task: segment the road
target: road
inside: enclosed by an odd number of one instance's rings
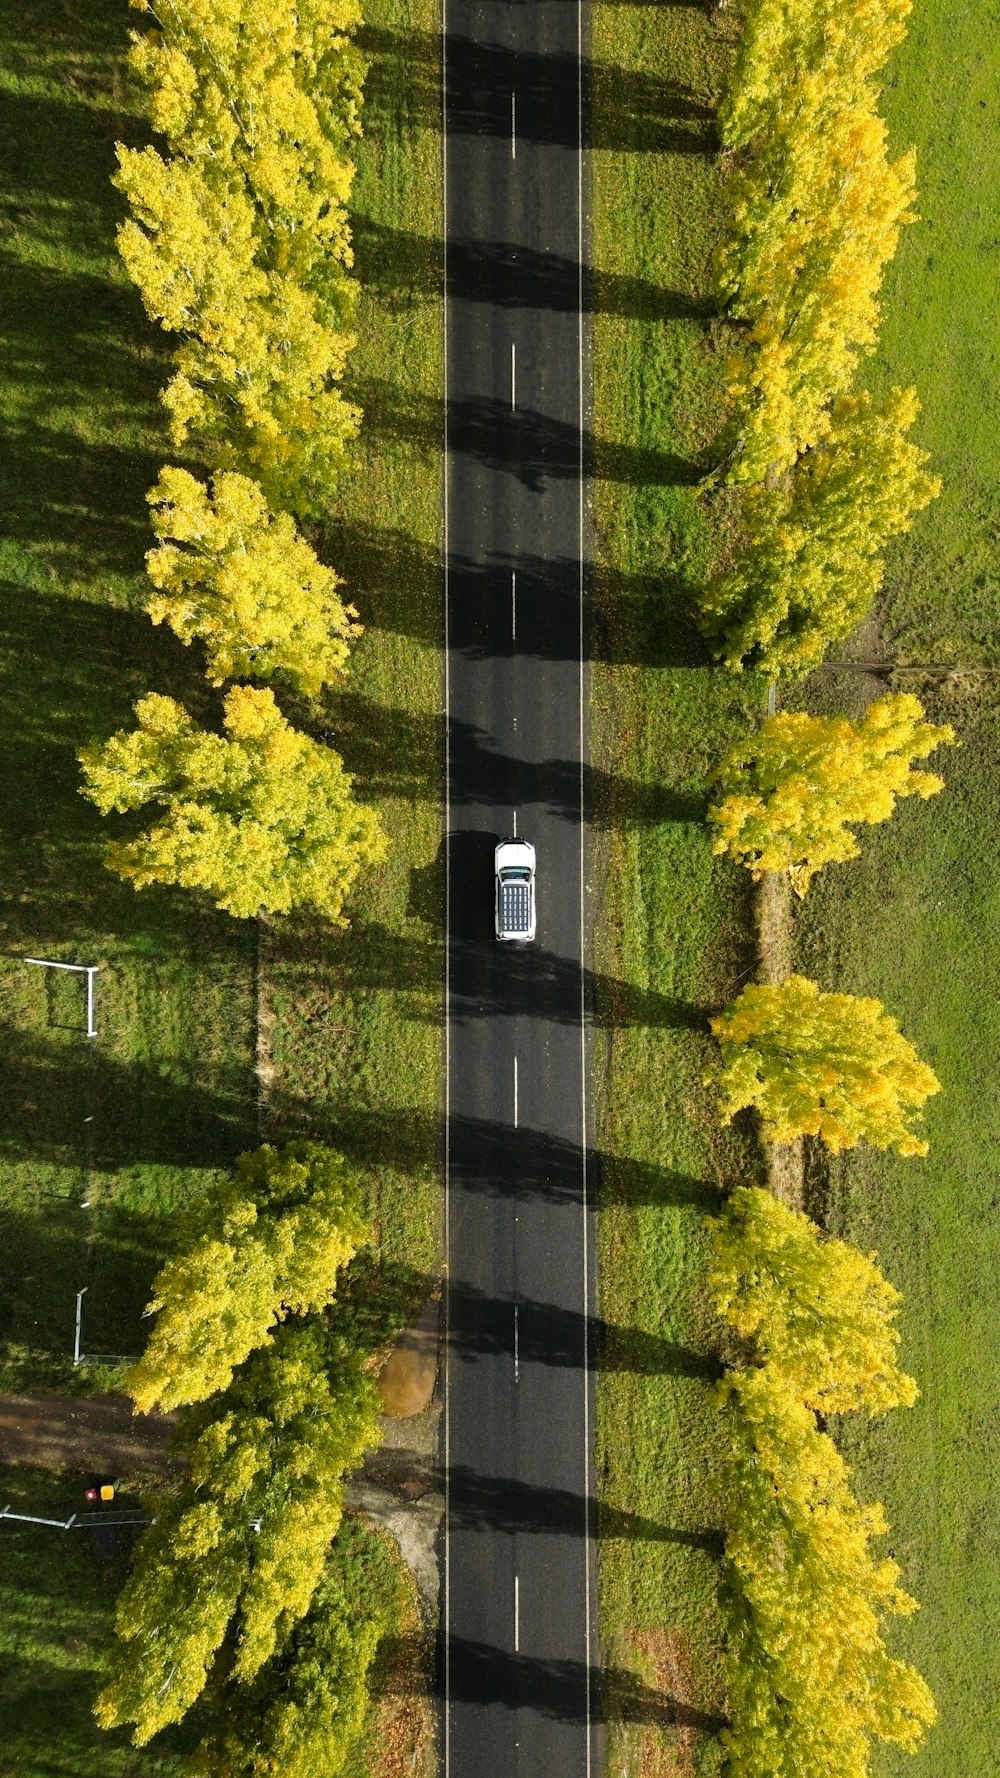
[[[587,1163],[586,935],[589,861],[584,790],[587,339],[584,312],[583,0],[445,0],[445,87],[447,346],[448,894],[448,1230],[445,1602],[443,1636],[445,1778],[587,1778],[599,1768],[591,1469],[593,1234]],[[492,935],[492,852],[497,839],[517,833],[534,841],[538,860],[538,935],[532,947],[499,946]]]

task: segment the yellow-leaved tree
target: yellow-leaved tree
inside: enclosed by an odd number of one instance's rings
[[[731,1722],[721,1735],[734,1778],[869,1778],[872,1739],[915,1752],[937,1715],[931,1692],[915,1667],[888,1654],[881,1629],[886,1618],[915,1612],[917,1604],[901,1585],[899,1565],[870,1548],[889,1528],[881,1505],[863,1505],[852,1492],[846,1462],[793,1387],[766,1366],[735,1371],[718,1386],[728,1432],[725,1559],[733,1604],[726,1666]]]
[[[337,753],[293,728],[284,718],[270,690],[234,686],[223,699],[223,735],[201,729],[174,699],[153,693],[137,702],[138,727],[81,750],[85,794],[103,814],[133,811],[152,803],[164,813],[138,838],[111,842],[105,851],[108,866],[139,888],[159,882],[207,891],[220,909],[240,918],[310,906],[336,924],[345,925],[344,905],[363,865],[382,861],[387,845],[375,812],[354,800],[351,779]]]
[[[708,1286],[716,1312],[751,1346],[754,1358],[791,1389],[810,1410],[826,1415],[862,1409],[879,1415],[899,1405],[912,1406],[918,1393],[915,1381],[898,1367],[899,1335],[896,1320],[902,1296],[877,1268],[873,1257],[842,1241],[824,1236],[806,1215],[783,1204],[770,1191],[739,1186],[730,1195],[721,1214],[710,1221],[711,1243]]]
[[[742,29],[730,84],[720,107],[720,128],[726,148],[743,148],[761,133],[766,133],[798,97],[795,85],[807,68],[815,77],[814,101],[838,102],[841,95],[865,86],[883,66],[893,48],[902,40],[913,0],[798,0],[791,6],[784,0],[737,0]]]
[[[351,640],[361,633],[355,609],[340,599],[338,575],[320,562],[287,513],[271,514],[261,487],[250,478],[231,472],[217,472],[210,488],[184,469],[167,467],[148,496],[159,546],[146,554],[147,571],[155,591],[146,604],[153,623],[167,622],[185,644],[199,638],[205,645],[210,682],[217,684],[237,675],[284,676],[306,695],[313,696],[344,673]]]
[[[877,336],[879,291],[885,267],[896,251],[901,225],[915,219],[916,159],[912,149],[891,163],[887,154],[887,126],[876,110],[876,94],[865,91],[833,106],[818,77],[802,75],[816,83],[824,116],[810,117],[811,108],[791,93],[782,129],[769,136],[731,176],[735,225],[717,254],[717,277],[732,314],[749,322],[748,344],[736,362],[730,391],[739,406],[741,447],[730,472],[733,481],[760,482],[792,468],[798,456],[827,436],[829,402],[848,391],[860,358],[872,350]]]
[[[139,1412],[166,1411],[201,1400],[229,1386],[234,1371],[288,1314],[322,1310],[334,1300],[338,1275],[368,1235],[359,1210],[356,1184],[341,1157],[319,1144],[297,1140],[279,1150],[268,1144],[238,1158],[233,1176],[207,1191],[188,1220],[180,1252],[166,1261],[157,1276],[146,1314],[157,1314],[145,1352],[126,1374],[125,1385]]]
[[[869,1257],[844,1242],[824,1238],[806,1217],[759,1189],[737,1188],[711,1226],[709,1295],[716,1310],[744,1346],[717,1390],[728,1446],[724,1474],[726,1584],[722,1595],[728,1618],[727,1681],[731,1721],[722,1734],[730,1769],[743,1778],[869,1778],[872,1739],[914,1751],[937,1714],[930,1692],[915,1668],[890,1656],[883,1640],[884,1620],[916,1610],[894,1561],[878,1556],[871,1544],[889,1530],[883,1509],[856,1499],[845,1460],[816,1417],[861,1410],[877,1414],[914,1401],[917,1386],[898,1366],[897,1294]]]
[[[272,504],[303,512],[321,509],[344,461],[360,415],[339,388],[354,335],[327,319],[324,302],[293,275],[264,265],[257,246],[255,206],[242,181],[220,178],[213,168],[182,159],[165,160],[149,146],[141,151],[120,148],[116,183],[128,199],[133,214],[119,229],[118,249],[152,319],[184,336],[174,355],[176,370],[162,396],[171,418],[171,439],[178,449],[194,435],[211,446],[223,467],[252,468]]]
[[[102,1728],[132,1725],[135,1744],[143,1745],[161,1728],[182,1718],[200,1695],[230,1632],[233,1678],[251,1681],[310,1608],[344,1509],[343,1477],[379,1439],[377,1391],[356,1345],[316,1324],[289,1323],[277,1328],[251,1356],[224,1393],[182,1414],[176,1441],[187,1475],[178,1490],[160,1499],[156,1519],[142,1537],[116,1611],[116,1637],[95,1711]]]
[[[132,34],[131,67],[150,92],[150,122],[166,139],[171,153],[225,172],[244,183],[264,224],[258,234],[267,265],[309,281],[318,262],[324,262],[328,286],[331,266],[352,263],[345,207],[355,172],[349,151],[360,130],[361,87],[366,65],[353,37],[361,21],[360,0],[275,0],[263,7],[258,0],[166,0],[155,7],[146,0],[131,0],[136,10],[145,15],[146,28]],[[331,296],[340,303],[347,295],[334,276]]]
[[[752,1106],[760,1113],[766,1137],[780,1144],[805,1135],[818,1136],[834,1153],[863,1141],[907,1156],[927,1154],[929,1144],[916,1133],[926,1099],[940,1090],[940,1083],[877,999],[821,991],[814,982],[794,974],[779,984],[749,984],[726,1010],[709,1022],[721,1049],[721,1064],[713,1075],[723,1094],[723,1121],[728,1123],[740,1110]]]
[[[815,717],[803,712],[779,712],[730,750],[717,774],[718,799],[709,806],[708,818],[716,834],[713,850],[742,862],[756,878],[769,871],[787,873],[797,894],[804,896],[815,873],[827,863],[855,858],[860,850],[853,827],[890,820],[898,800],[915,795],[925,800],[943,790],[944,780],[935,773],[915,769],[913,761],[926,759],[937,747],[956,741],[952,726],[927,723],[919,699],[906,693],[877,699],[859,720]]]
[[[399,1637],[408,1597],[396,1565],[381,1554],[379,1537],[356,1518],[344,1518],[338,1531],[331,1562],[308,1611],[252,1683],[226,1687],[212,1701],[212,1727],[191,1760],[191,1772],[203,1778],[338,1778],[364,1731],[370,1707],[372,1667],[381,1642]]]
[[[940,491],[940,480],[926,470],[927,454],[907,437],[920,408],[915,391],[894,389],[879,403],[866,393],[841,397],[831,408],[825,443],[803,456],[792,473],[775,486],[747,491],[741,511],[746,535],[734,567],[712,580],[702,594],[702,623],[718,658],[733,672],[749,666],[776,678],[802,675],[822,662],[832,643],[848,635],[867,613],[882,583],[884,550],[889,539],[909,529],[915,517]]]

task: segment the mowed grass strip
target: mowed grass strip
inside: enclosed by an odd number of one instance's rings
[[[884,1499],[893,1529],[888,1542],[922,1608],[894,1639],[926,1676],[936,1696],[941,1719],[916,1758],[879,1751],[874,1768],[881,1778],[956,1778],[995,1766],[995,1628],[1000,1612],[1000,1522],[995,1508],[1000,1436],[996,1405],[1000,1391],[1000,1220],[998,1216],[1000,981],[1000,680],[962,668],[997,662],[997,598],[1000,587],[1000,443],[994,422],[998,355],[995,292],[1000,250],[1000,196],[995,178],[1000,24],[994,16],[917,0],[906,42],[895,54],[884,106],[896,144],[917,143],[920,222],[908,231],[886,282],[881,348],[873,379],[917,384],[924,406],[917,430],[945,484],[943,493],[890,555],[886,589],[872,632],[851,647],[857,658],[956,663],[955,677],[899,675],[898,689],[918,691],[932,720],[953,721],[963,746],[942,754],[943,795],[919,809],[904,805],[888,826],[866,831],[861,859],[822,873],[797,919],[797,964],[826,986],[879,996],[938,1073],[944,1089],[928,1106],[929,1159],[907,1162],[861,1153],[843,1158],[831,1176],[829,1218],[833,1230],[878,1253],[885,1272],[903,1292],[903,1360],[923,1392],[915,1408],[874,1425],[852,1424],[844,1440],[863,1497]],[[825,671],[808,688],[812,707],[852,712],[875,687],[855,674]]]
[[[708,775],[731,740],[760,720],[766,692],[753,676],[735,681],[712,667],[692,622],[693,593],[726,538],[724,503],[697,496],[694,485],[714,461],[712,440],[722,424],[726,333],[711,300],[710,256],[724,219],[712,116],[731,53],[729,34],[696,9],[608,4],[594,9],[593,155],[596,571],[592,741],[597,831],[598,1143],[601,1154],[599,1293],[605,1336],[597,1395],[601,1629],[608,1672],[609,1768],[614,1778],[671,1770],[716,1770],[721,1754],[723,1628],[717,1601],[722,1524],[718,1494],[719,1434],[710,1389],[719,1368],[719,1337],[704,1300],[705,1224],[724,1184],[754,1180],[760,1160],[752,1144],[719,1130],[701,1078],[710,1053],[707,1017],[739,988],[753,968],[748,877],[712,856],[704,822]],[[634,1703],[634,1680],[655,1688],[664,1702],[645,1721]],[[627,442],[630,473],[612,473]]]
[[[366,1259],[361,1294],[370,1339],[383,1343],[429,1294],[439,1262],[443,968],[442,763],[442,216],[438,9],[435,0],[371,0],[359,42],[370,61],[352,216],[361,297],[347,391],[365,413],[351,468],[333,500],[321,552],[344,576],[366,632],[354,648],[347,683],[330,695],[319,719],[355,776],[357,793],[377,806],[391,844],[387,864],[367,874],[351,901],[349,931],[306,919],[278,921],[265,948],[264,978],[273,1016],[273,1077],[264,1125],[271,1135],[302,1129],[357,1161],[376,1234],[376,1276]],[[370,1317],[373,1284],[384,1312]]]

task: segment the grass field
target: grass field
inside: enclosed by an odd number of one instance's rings
[[[77,747],[128,719],[134,697],[149,689],[167,690],[204,713],[210,706],[196,658],[150,624],[140,608],[143,553],[149,542],[144,495],[166,453],[157,392],[164,378],[164,337],[149,326],[113,252],[118,202],[109,185],[115,139],[138,140],[142,130],[121,67],[129,8],[31,0],[0,12],[4,47],[0,113],[5,179],[2,250],[8,329],[0,402],[8,443],[2,472],[0,769],[5,787],[0,834],[0,1038],[5,1106],[0,1187],[0,1382],[69,1382],[75,1291],[87,1283],[85,1344],[91,1352],[134,1352],[150,1280],[174,1210],[253,1138],[254,967],[252,933],[181,894],[150,890],[139,896],[105,872],[100,819],[78,794]],[[82,983],[23,965],[25,955],[99,963],[97,1043],[83,1037]]]
[[[851,1427],[846,1444],[857,1460],[861,1491],[885,1500],[894,1529],[890,1543],[923,1609],[898,1638],[933,1686],[941,1718],[920,1756],[879,1755],[876,1771],[897,1778],[953,1778],[995,1766],[995,1627],[1000,1615],[1000,1533],[996,1509],[1000,1365],[995,1332],[1000,1303],[1000,1241],[995,1158],[1000,1138],[996,1082],[1000,1069],[1000,781],[1000,681],[961,673],[947,686],[906,675],[900,687],[917,689],[933,719],[953,721],[964,745],[940,756],[949,788],[929,806],[902,808],[889,827],[870,831],[861,860],[820,877],[798,922],[798,961],[826,985],[879,995],[934,1066],[945,1088],[929,1107],[930,1158],[923,1162],[850,1157],[836,1168],[830,1182],[830,1223],[864,1246],[878,1246],[887,1273],[904,1290],[904,1358],[923,1390],[918,1407],[871,1428]],[[1000,24],[993,15],[917,0],[907,41],[896,54],[885,106],[897,142],[917,144],[921,223],[909,230],[886,283],[881,354],[874,376],[917,383],[924,404],[919,432],[946,489],[892,556],[880,617],[883,642],[865,638],[863,658],[880,645],[889,660],[997,663],[997,595],[1000,581],[1000,444],[993,421],[998,352],[994,292],[1000,242],[1000,196],[991,171],[997,155],[996,84],[1000,69]],[[850,709],[862,694],[855,675],[822,673],[809,688],[815,707]]]
[[[379,802],[393,856],[357,899],[350,935],[303,921],[278,922],[261,937],[178,891],[131,891],[102,868],[104,825],[78,794],[77,747],[128,720],[133,699],[149,688],[173,693],[208,722],[217,710],[196,657],[142,614],[142,556],[151,541],[144,495],[168,455],[158,400],[170,344],[149,324],[115,257],[114,141],[141,142],[144,128],[123,67],[130,17],[127,1],[28,0],[1,8],[0,136],[5,170],[2,242],[9,333],[0,404],[10,443],[3,467],[0,766],[7,792],[0,822],[0,1018],[5,1114],[0,1131],[0,1387],[90,1387],[101,1374],[71,1369],[75,1292],[86,1282],[84,1350],[116,1354],[139,1350],[141,1313],[176,1210],[257,1137],[304,1130],[337,1144],[362,1166],[380,1263],[355,1280],[364,1336],[379,1345],[425,1293],[436,1266],[441,953],[438,855],[440,715],[439,601],[440,453],[405,441],[396,412],[440,387],[440,144],[425,102],[437,76],[434,0],[372,0],[364,36],[371,67],[357,190],[356,257],[364,286],[352,380],[367,413],[355,471],[339,492],[323,542],[367,624],[348,687],[312,717],[341,747],[363,795]],[[49,1624],[53,1636],[26,1640],[0,1689],[0,1708],[20,1725],[0,1740],[0,1773],[173,1773],[173,1756],[118,1752],[88,1721],[93,1675],[121,1572],[88,1567],[78,1545],[6,1527],[0,1557],[11,1622]],[[97,1042],[85,1039],[80,983],[25,966],[27,955],[100,963]],[[11,1484],[36,1505],[64,1483],[28,1477]],[[258,1065],[268,1092],[258,1107]]]
[[[123,1733],[99,1735],[90,1712],[113,1622],[115,1599],[128,1569],[128,1532],[117,1545],[106,1530],[99,1540],[88,1530],[5,1525],[0,1576],[0,1657],[4,1666],[0,1693],[0,1775],[4,1778],[79,1778],[99,1770],[102,1778],[181,1778],[181,1752],[192,1742],[177,1734],[160,1737],[156,1749],[134,1750]],[[25,1470],[0,1470],[3,1504],[20,1511],[64,1520],[83,1507],[80,1482]]]
[[[604,4],[594,8],[594,312],[595,398],[598,440],[628,440],[649,466],[642,482],[596,481],[597,562],[593,756],[600,773],[598,881],[604,884],[596,964],[599,974],[639,990],[652,1013],[630,1022],[612,1005],[600,1011],[608,1033],[598,1058],[598,1143],[603,1155],[599,1269],[601,1315],[657,1344],[657,1362],[602,1371],[597,1389],[601,1624],[607,1665],[635,1673],[677,1702],[673,1731],[617,1720],[614,1692],[609,1695],[611,1775],[717,1769],[719,1755],[721,1625],[716,1599],[720,1526],[716,1502],[715,1419],[707,1389],[717,1370],[718,1338],[700,1294],[704,1257],[703,1224],[723,1184],[746,1178],[759,1163],[751,1148],[718,1131],[700,1078],[708,1055],[707,1014],[731,994],[752,968],[750,910],[746,876],[712,859],[703,820],[707,774],[729,740],[760,716],[765,689],[751,677],[735,682],[711,667],[690,619],[691,590],[725,538],[725,513],[695,498],[692,485],[714,460],[712,440],[722,418],[721,332],[711,313],[709,258],[720,219],[718,172],[713,159],[712,110],[728,58],[727,38],[698,9]]]

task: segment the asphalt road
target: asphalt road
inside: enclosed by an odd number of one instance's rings
[[[589,896],[584,762],[586,501],[585,496],[586,327],[582,318],[582,0],[446,0],[445,64],[448,484],[448,823],[449,983],[447,1519],[443,1659],[446,1778],[584,1778],[599,1768],[591,1468],[593,1239],[587,1173],[585,937]],[[498,945],[492,933],[493,847],[515,831],[537,847],[539,928],[533,946]]]

